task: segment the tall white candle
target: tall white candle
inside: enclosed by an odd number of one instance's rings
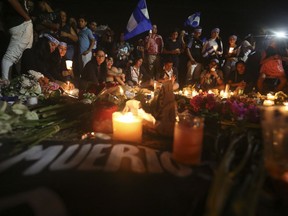
[[[138,117],[134,115],[130,112],[124,114],[120,112],[115,112],[112,114],[113,130],[113,139],[118,140],[133,142],[140,143],[142,140],[142,118]]]

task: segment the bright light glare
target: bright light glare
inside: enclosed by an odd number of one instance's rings
[[[279,38],[285,38],[286,37],[286,33],[284,32],[275,32],[275,36]]]

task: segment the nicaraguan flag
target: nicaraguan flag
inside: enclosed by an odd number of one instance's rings
[[[190,26],[195,28],[195,27],[199,26],[200,22],[200,15],[201,13],[199,12],[197,12],[189,16],[185,22],[185,26]]]
[[[146,0],[140,0],[137,6],[130,17],[130,18],[127,25],[126,30],[124,34],[124,39],[127,40],[135,36],[144,32],[152,29],[152,25],[150,20],[146,3]]]

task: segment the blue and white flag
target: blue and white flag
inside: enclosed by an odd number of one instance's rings
[[[197,12],[193,14],[188,17],[184,24],[186,26],[190,26],[195,28],[195,27],[199,26],[200,22],[200,15],[201,13],[199,12]]]
[[[137,6],[130,17],[130,18],[127,25],[126,30],[124,34],[124,39],[127,40],[135,36],[144,32],[152,29],[152,25],[150,20],[146,3],[146,0],[140,0]]]

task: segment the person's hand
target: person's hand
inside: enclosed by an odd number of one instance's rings
[[[245,81],[241,81],[239,84],[239,87],[244,88],[246,87],[246,82]]]
[[[218,78],[218,75],[216,71],[217,70],[212,70],[212,69],[211,67],[210,74],[216,78],[217,76]]]
[[[88,50],[85,51],[81,54],[84,55],[84,56],[88,54],[90,51]]]
[[[73,71],[71,70],[64,70],[66,71],[62,71],[62,76],[64,76],[65,77],[73,74]]]
[[[171,78],[172,83],[174,83],[176,79],[176,75],[173,75]]]
[[[69,33],[62,31],[61,30],[60,36],[63,37],[68,37],[69,35]]]
[[[178,48],[174,50],[174,54],[180,54],[181,52],[179,48]]]
[[[69,82],[65,83],[64,81],[63,84],[61,86],[63,89],[68,90],[73,90],[75,87],[73,83]]]
[[[48,84],[49,83],[49,79],[46,77],[42,77],[38,79],[38,81],[40,85],[40,86],[44,86]]]
[[[125,81],[125,74],[123,72],[120,76],[123,81]]]

